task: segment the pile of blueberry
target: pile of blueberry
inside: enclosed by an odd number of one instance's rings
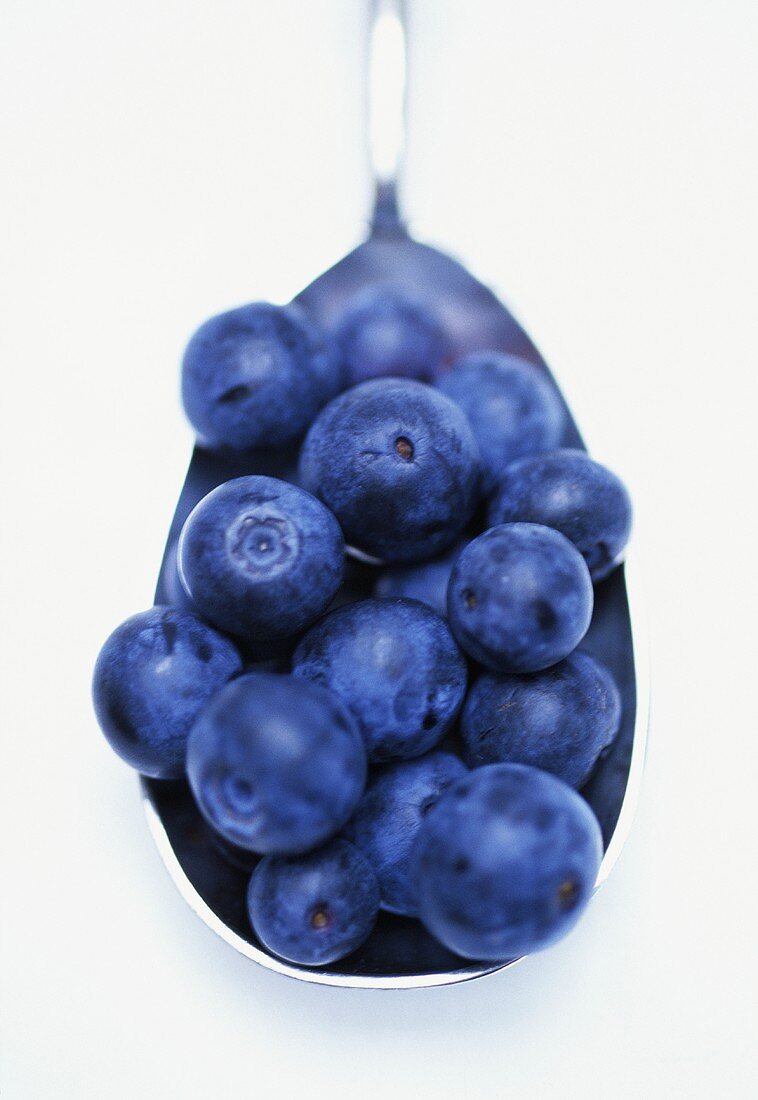
[[[568,418],[561,398],[541,367],[486,348],[455,363],[443,326],[432,310],[394,287],[356,296],[332,332],[320,333],[299,308],[255,303],[207,321],[191,339],[183,361],[183,401],[202,448],[234,454],[241,463],[265,450],[300,446],[298,471],[291,481],[252,474],[221,483],[198,503],[185,522],[176,553],[176,600],[127,619],[107,640],[95,665],[94,700],[99,723],[116,752],[144,775],[159,779],[185,778],[221,849],[251,857],[247,903],[252,929],[272,954],[310,967],[327,964],[356,951],[371,933],[380,908],[418,919],[443,945],[466,959],[503,960],[543,947],[569,931],[591,895],[602,853],[601,829],[579,792],[616,735],[620,724],[620,694],[607,671],[579,647],[593,616],[593,586],[617,566],[629,536],[630,498],[618,478],[579,450],[561,448]],[[343,579],[353,568],[370,572],[374,597],[355,599]]]

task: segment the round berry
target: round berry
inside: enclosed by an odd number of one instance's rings
[[[129,618],[110,635],[99,654],[94,671],[93,698],[97,719],[108,741],[119,756],[144,775],[160,779],[179,778],[183,773],[188,734],[195,718],[208,699],[243,668],[240,656],[233,644],[189,612],[159,605]]]
[[[448,588],[448,618],[457,641],[473,658],[494,671],[529,672],[542,670],[566,657],[579,643],[589,627],[593,606],[593,589],[587,566],[576,548],[561,533],[540,525],[521,523],[495,526],[468,544],[455,563]]]
[[[410,380],[382,379],[362,384],[339,396],[322,411],[308,432],[301,455],[301,482],[334,512],[349,544],[366,553],[389,562],[419,561],[442,552],[455,541],[470,519],[477,502],[478,451],[467,420],[454,403],[429,386]]]
[[[427,605],[443,617],[447,615],[447,589],[453,566],[464,544],[458,543],[444,554],[429,561],[388,568],[381,572],[374,585],[374,595],[381,598],[393,598],[403,597],[417,600]]]
[[[368,937],[375,923],[379,906],[379,889],[375,876],[364,856],[345,840],[338,838],[311,854],[297,858],[267,857],[261,860],[251,878],[247,894],[248,911],[252,927],[265,947],[287,961],[309,966],[320,966],[343,958],[357,949]]]
[[[181,579],[198,610],[215,625],[249,640],[265,642],[289,637],[303,630],[327,608],[341,583],[344,561],[344,541],[336,518],[311,494],[278,479],[261,476],[246,476],[229,481],[209,493],[190,514],[181,533],[178,556]]]
[[[414,868],[421,920],[447,948],[466,958],[489,960],[510,959],[545,947],[566,934],[576,922],[591,895],[602,856],[601,830],[590,808],[578,794],[555,777],[533,768],[512,764],[484,766],[454,785],[429,812],[420,830],[414,851]]]
[[[366,756],[359,732],[347,711],[336,698],[319,686],[272,673],[254,672],[241,677],[224,687],[202,711],[190,734],[187,756],[187,774],[196,802],[208,823],[234,845],[264,854],[299,854],[321,844],[339,830],[356,807],[366,782]]]

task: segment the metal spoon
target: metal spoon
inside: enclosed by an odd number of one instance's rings
[[[515,352],[548,371],[534,344],[497,298],[453,259],[410,238],[399,214],[396,183],[403,153],[404,127],[406,11],[404,0],[370,0],[369,85],[369,121],[371,154],[377,193],[369,239],[300,293],[295,300],[315,319],[329,327],[353,294],[379,282],[412,289],[414,295],[428,297],[446,324],[458,355],[483,348]],[[245,889],[250,870],[241,861],[223,853],[197,810],[186,784],[142,779],[142,793],[149,827],[168,871],[188,904],[211,929],[245,956],[274,971],[313,983],[351,987],[402,988],[458,983],[500,970],[516,961],[478,963],[460,959],[439,944],[415,921],[383,912],[368,942],[349,958],[318,970],[290,964],[270,955],[251,931],[245,907]],[[606,850],[595,887],[606,879],[628,834],[639,790],[647,729],[647,684],[637,608],[628,561],[596,588],[594,617],[583,648],[601,658],[619,686],[624,707],[620,735],[582,792],[600,820]],[[200,498],[221,482],[248,472],[291,478],[297,455],[291,451],[248,455],[232,458],[195,448],[174,517],[156,591],[156,604],[179,600],[175,567],[175,546],[183,521]],[[352,594],[370,595],[368,578],[358,565],[350,582]],[[570,417],[564,446],[584,446]]]

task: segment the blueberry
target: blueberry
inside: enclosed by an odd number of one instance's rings
[[[588,805],[577,793],[552,775],[516,763],[484,766],[454,785],[430,811],[421,827],[412,858],[422,922],[445,946],[466,958],[493,960],[513,958],[545,947],[567,933],[577,920],[592,893],[603,850],[599,825]]]
[[[300,311],[295,308],[256,303],[229,311],[206,321],[190,339],[182,364],[182,396],[185,410],[202,443],[211,448],[229,448],[235,450],[279,447],[300,437],[321,407],[341,390],[341,368],[336,354]]]
[[[509,466],[501,476],[497,493],[490,507],[490,524],[520,521],[539,523],[557,529],[573,542],[584,557],[594,581],[599,581],[609,574],[619,562],[631,531],[631,503],[625,487],[616,475],[581,451],[564,449],[521,459]]]
[[[426,604],[443,617],[447,615],[447,588],[453,566],[463,547],[464,543],[458,543],[440,556],[429,561],[384,569],[377,579],[374,586],[374,595],[378,597],[404,597],[414,599]]]
[[[470,422],[480,450],[484,489],[487,494],[494,489],[505,467],[518,457],[554,448],[559,445],[565,428],[565,411],[555,388],[536,366],[515,356],[492,352],[482,352],[469,355],[458,361],[450,372],[436,380],[437,387],[460,406]]]
[[[301,478],[304,486],[324,501],[337,517],[350,544],[367,553],[390,562],[418,561],[440,553],[454,542],[467,523],[477,503],[478,459],[477,446],[465,417],[453,402],[425,384],[409,380],[381,379],[357,386],[332,401],[319,415],[307,435],[301,455]]]
[[[465,765],[452,753],[436,751],[417,759],[388,765],[380,770],[368,787],[355,813],[343,830],[343,834],[361,850],[374,870],[380,885],[382,907],[393,912],[409,916],[417,916],[415,888],[410,875],[411,850],[425,815],[451,785],[467,773]]]
[[[589,656],[578,651],[545,671],[524,675],[484,673],[473,685],[466,700],[461,719],[461,731],[465,747],[464,757],[471,767],[504,762],[527,764],[549,772],[576,788],[581,787],[588,779],[600,754],[610,745],[618,732],[621,710],[619,691],[609,673]]]
[[[246,476],[229,481],[209,493],[190,514],[181,533],[178,558],[182,582],[203,616],[219,627],[250,640],[265,642],[285,638],[302,631],[326,609],[341,583],[344,560],[344,542],[338,523],[328,510],[310,494],[278,479],[261,476]]]
[[[248,886],[247,901],[250,921],[261,942],[276,955],[291,962],[309,966],[324,965],[342,958],[354,951],[367,939],[375,923],[379,906],[379,888],[374,874],[364,856],[348,842],[338,838],[311,854],[297,858],[265,856],[256,868]]]
[[[108,741],[119,756],[144,775],[159,779],[179,778],[183,773],[188,734],[198,713],[211,696],[243,668],[240,656],[233,644],[189,612],[167,607],[153,607],[126,620],[107,639],[97,659],[93,681],[93,700],[98,721]]]
[[[587,566],[576,548],[561,533],[537,524],[518,523],[495,526],[468,544],[455,563],[448,588],[448,617],[457,642],[474,658],[494,671],[527,672],[539,671],[563,659],[577,646],[589,627],[593,605],[593,589]]]
[[[294,653],[293,675],[325,685],[340,698],[358,723],[372,761],[418,757],[438,743],[453,724],[466,692],[467,667],[444,619],[417,601],[369,599],[335,610],[322,619],[305,636]]]
[[[353,385],[377,377],[407,377],[428,381],[449,353],[449,344],[442,325],[431,309],[403,292],[392,288],[384,287],[359,295],[349,306],[335,329],[335,338],[345,365],[348,384]]]
[[[264,854],[298,854],[318,846],[337,832],[355,809],[364,788],[366,776],[366,755],[355,723],[338,699],[317,685],[266,672],[254,672],[238,678],[219,692],[201,713],[190,734],[187,756],[187,775],[198,806],[210,825],[236,846]]]

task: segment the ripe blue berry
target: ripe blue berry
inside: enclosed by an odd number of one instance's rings
[[[466,665],[446,622],[429,608],[415,601],[370,599],[337,609],[323,618],[306,634],[293,655],[293,675],[327,686],[346,705],[361,730],[371,761],[418,757],[438,743],[451,727],[465,696],[467,674]]]
[[[340,701],[320,686],[271,673],[257,672],[244,675],[221,690],[201,713],[190,734],[187,756],[187,774],[198,807],[211,825],[234,845],[264,854],[298,854],[315,847],[335,834],[355,809],[366,782],[366,754],[356,725]]]
[[[551,775],[523,765],[501,764],[482,767],[454,785],[431,810],[422,825],[414,851],[414,870],[422,922],[446,947],[467,958],[493,960],[512,958],[544,948],[567,933],[578,919],[591,894],[601,861],[602,845],[599,825],[588,805],[575,791]]]
[[[309,966],[325,965],[345,957],[361,946],[373,928],[379,909],[379,890],[375,875],[363,855],[345,840],[338,838],[314,852],[298,858],[267,857],[260,861],[251,878],[247,895],[248,910],[252,926],[262,943],[276,955],[288,961]]]
[[[501,475],[497,492],[490,507],[489,522],[495,524],[521,521],[543,524],[560,531],[577,547],[584,557],[594,581],[599,581],[609,574],[619,562],[631,531],[631,503],[625,487],[616,475],[581,451],[564,449],[520,459],[509,466]]]
[[[621,705],[618,689],[607,671],[586,654],[576,651],[564,660],[544,671],[525,675],[484,673],[473,685],[466,700],[461,719],[465,758],[471,767],[504,762],[530,765],[552,773],[571,786],[579,788],[587,781],[599,756],[614,740],[619,728]]]
[[[434,751],[418,759],[391,764],[380,770],[369,785],[354,814],[343,830],[343,835],[358,847],[368,860],[379,881],[382,908],[407,916],[417,916],[415,887],[410,874],[410,856],[416,837],[426,814],[452,784],[466,774],[467,769],[457,757],[448,752]]]
[[[98,721],[108,741],[119,756],[143,774],[159,779],[178,778],[183,774],[188,734],[198,713],[211,696],[243,668],[240,656],[233,644],[189,612],[167,607],[154,607],[126,620],[107,639],[97,659],[93,682],[93,700]]]
[[[442,325],[432,310],[401,291],[385,287],[362,294],[351,303],[335,329],[335,337],[346,369],[348,385],[353,385],[377,377],[404,377],[427,381],[431,379],[449,352],[449,344]]]
[[[477,502],[478,450],[466,418],[454,403],[432,388],[411,380],[381,379],[360,385],[334,399],[319,415],[307,435],[301,455],[301,477],[303,484],[334,512],[349,544],[368,554],[392,562],[418,561],[439,553],[452,544],[469,521]]]
[[[195,605],[214,625],[250,640],[264,642],[285,638],[302,631],[326,609],[341,583],[344,560],[344,540],[334,516],[310,494],[278,479],[261,476],[248,476],[229,481],[212,491],[193,509],[182,530],[178,553],[180,576]]]
[[[447,588],[453,566],[463,547],[464,543],[458,543],[442,555],[426,562],[388,568],[381,572],[374,586],[374,595],[381,598],[393,598],[403,597],[417,600],[425,604],[444,617],[447,615]]]
[[[321,407],[341,389],[341,369],[335,353],[299,310],[262,303],[255,303],[226,312],[205,322],[190,340],[182,364],[182,394],[185,410],[198,435],[199,441],[208,447],[238,450],[278,447],[298,439]]]
[[[589,627],[593,605],[593,590],[587,566],[576,548],[561,533],[540,525],[521,523],[495,526],[468,544],[455,563],[448,588],[448,618],[457,641],[471,656],[494,671],[531,672],[544,669],[567,656],[577,646]]]
[[[484,489],[487,494],[494,489],[505,467],[515,459],[525,455],[552,449],[559,445],[565,428],[566,416],[560,397],[550,381],[536,366],[515,356],[492,352],[482,352],[467,356],[457,362],[449,373],[439,378],[435,385],[458,404],[469,419],[480,450]]]

